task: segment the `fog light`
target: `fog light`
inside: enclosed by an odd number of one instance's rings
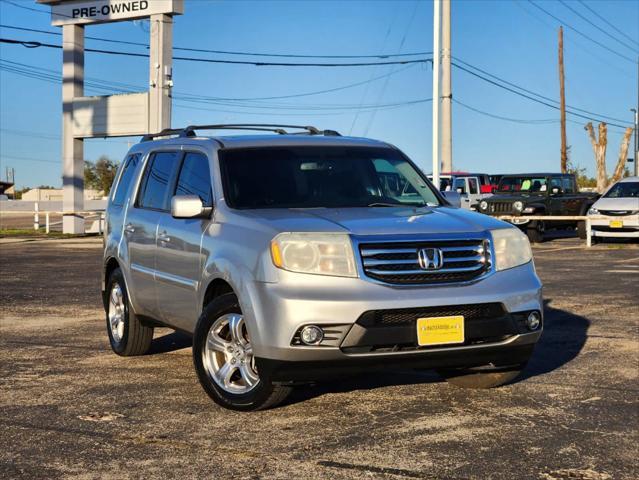
[[[315,345],[319,344],[322,340],[324,335],[322,329],[314,325],[309,325],[311,326],[306,326],[302,329],[300,334],[300,338],[303,343],[307,345]]]
[[[526,322],[527,328],[532,331],[536,330],[539,328],[541,321],[541,317],[539,313],[540,312],[534,311],[528,315]]]

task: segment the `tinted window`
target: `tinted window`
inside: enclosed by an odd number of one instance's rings
[[[573,183],[572,178],[568,177],[563,177],[562,180],[562,188],[565,193],[574,193]]]
[[[378,207],[393,205],[423,206],[429,204],[435,206],[440,204],[438,198],[429,184],[402,154],[395,149],[360,147],[299,147],[281,148],[234,149],[219,151],[225,194],[230,206],[237,208],[253,208]]]
[[[167,210],[168,198],[167,200],[168,187],[171,179],[171,175],[179,154],[178,152],[159,152],[152,155],[147,165],[142,182],[142,187],[138,199],[138,207]]]
[[[120,206],[124,204],[129,187],[133,179],[140,157],[139,153],[129,156],[126,160],[115,192],[112,200],[112,204]]]
[[[498,191],[505,192],[544,192],[547,190],[546,179],[545,177],[502,177],[498,187]]]
[[[183,161],[176,188],[175,195],[195,195],[199,196],[205,206],[212,206],[212,197],[209,164],[208,159],[205,155],[197,153],[187,153]]]

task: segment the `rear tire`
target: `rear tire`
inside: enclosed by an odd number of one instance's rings
[[[231,292],[214,299],[204,310],[198,321],[193,338],[193,362],[200,383],[211,399],[221,406],[232,410],[249,411],[271,408],[282,402],[291,391],[291,387],[273,384],[267,376],[257,371],[253,355],[253,346],[236,295]]]
[[[132,310],[128,297],[125,281],[121,271],[118,267],[111,274],[107,283],[106,296],[106,318],[107,330],[112,350],[117,354],[123,356],[135,356],[147,354],[153,339],[153,328],[142,323]]]
[[[483,389],[495,388],[508,383],[515,379],[522,371],[525,365],[520,365],[509,369],[492,371],[488,370],[464,369],[440,369],[436,372],[444,378],[447,382],[460,388]]]
[[[545,224],[541,221],[535,222],[535,226],[527,229],[526,233],[531,243],[542,243],[544,240]]]

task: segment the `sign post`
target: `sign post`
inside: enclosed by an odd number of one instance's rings
[[[77,213],[84,210],[84,138],[144,135],[158,132],[171,126],[172,54],[172,37],[173,15],[183,13],[183,0],[35,0],[51,7],[52,25],[62,27],[63,39],[63,75],[62,98],[63,108],[62,131],[63,201],[63,233],[84,234],[84,219]],[[147,17],[151,19],[149,68],[150,74],[149,91],[139,93],[88,97],[84,97],[84,25],[132,20]]]

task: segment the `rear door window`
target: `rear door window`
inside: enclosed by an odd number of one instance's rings
[[[575,193],[572,178],[568,177],[563,177],[562,180],[562,188],[565,194],[566,193]]]
[[[199,153],[190,152],[185,155],[176,186],[175,195],[197,195],[202,201],[205,206],[212,206],[212,194],[210,172],[208,159],[206,155]]]
[[[179,157],[179,152],[157,152],[152,155],[147,164],[142,181],[140,192],[138,196],[138,206],[142,208],[146,208],[158,210],[168,210],[169,199],[168,195],[173,173]]]
[[[140,154],[132,154],[127,157],[118,183],[111,202],[115,205],[120,206],[124,205],[129,188],[130,185],[134,177],[135,172],[140,159]]]

